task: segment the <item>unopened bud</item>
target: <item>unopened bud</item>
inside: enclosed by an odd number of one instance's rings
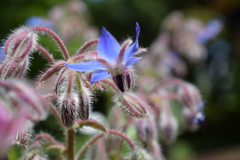
[[[0,76],[2,79],[6,79],[13,78],[19,79],[23,77],[27,70],[29,65],[29,58],[27,57],[21,61],[14,61],[7,59],[4,61],[0,68]]]
[[[130,158],[128,159],[133,160],[153,160],[154,158],[145,150],[141,148],[137,148],[132,154]]]
[[[183,104],[187,107],[190,108],[196,108],[201,104],[202,100],[201,96],[198,90],[194,85],[187,83],[186,84],[182,86],[179,90],[179,94]]]
[[[85,92],[81,92],[79,95],[79,101],[78,112],[79,118],[83,120],[87,120],[89,118],[91,111],[91,97],[87,94]]]
[[[24,83],[17,81],[18,82],[12,81],[1,81],[0,79],[0,85],[4,88],[6,88],[6,92],[8,96],[10,103],[13,107],[13,109],[21,109],[21,108],[27,111],[26,114],[26,118],[30,119],[28,120],[36,121],[45,119],[47,115],[47,112],[48,108],[45,100],[40,93],[39,93],[33,88],[29,86]]]
[[[145,144],[147,144],[156,139],[156,128],[153,115],[148,116],[150,117],[139,119],[137,122],[137,134],[139,139]]]
[[[69,128],[72,127],[75,121],[76,117],[77,109],[78,104],[79,106],[79,101],[76,93],[70,93],[72,94],[67,94],[60,97],[59,100],[60,109],[62,122],[64,125],[65,126]]]
[[[185,119],[186,125],[189,130],[194,131],[197,129],[198,129],[200,123],[204,121],[205,117],[205,113],[204,115],[203,111],[205,104],[205,102],[202,102],[200,106],[199,105],[198,109],[184,108],[183,110],[183,114]]]
[[[122,92],[130,90],[134,85],[134,77],[132,69],[128,68],[125,68],[123,72],[124,73],[117,74],[113,76],[113,80],[114,82]]]
[[[147,115],[147,106],[148,108],[147,104],[146,104],[134,95],[129,93],[124,93],[126,94],[123,94],[121,99],[122,103],[122,106],[121,107],[123,111],[127,114],[131,116],[140,118],[141,117],[146,117]]]
[[[159,127],[162,139],[166,142],[165,143],[169,144],[175,141],[177,135],[178,125],[176,118],[174,116],[164,112],[163,110],[161,113],[161,117],[159,125]]]
[[[31,148],[31,149],[26,151],[23,155],[20,160],[46,160],[48,159],[47,156],[42,153],[43,151],[39,148]]]
[[[23,147],[23,148],[27,148],[28,147],[28,143],[31,137],[32,133],[32,125],[29,121],[28,124],[29,122],[28,127],[28,128],[24,130],[18,131],[17,135],[16,136],[15,142],[14,143]]]
[[[13,32],[14,33],[10,35],[5,44],[5,49],[7,57],[12,59],[15,61],[20,61],[23,59],[34,50],[36,44],[37,36],[31,29],[26,27],[21,27],[23,28],[19,28]]]

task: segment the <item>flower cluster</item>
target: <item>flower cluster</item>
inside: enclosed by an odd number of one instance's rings
[[[121,45],[107,29],[103,27],[99,38],[88,41],[81,46],[79,50],[74,54],[70,54],[64,42],[51,28],[37,22],[30,19],[28,26],[16,29],[8,38],[0,49],[0,58],[1,62],[0,71],[0,124],[0,139],[3,139],[3,146],[0,150],[0,157],[6,154],[12,143],[20,145],[27,150],[23,153],[22,159],[47,159],[49,155],[61,159],[78,160],[84,156],[88,159],[125,159],[125,157],[134,160],[159,160],[166,156],[161,152],[161,147],[159,140],[164,143],[169,144],[174,142],[177,138],[179,125],[171,103],[173,100],[179,102],[179,106],[182,111],[180,115],[185,122],[185,128],[192,131],[197,129],[199,125],[205,118],[203,111],[205,104],[197,87],[192,84],[176,78],[149,78],[143,77],[139,79],[140,85],[136,89],[132,89],[135,85],[135,77],[132,66],[142,58],[136,56],[148,50],[139,47],[140,26],[137,22],[135,25],[136,35],[134,41],[127,39]],[[26,85],[23,81],[25,73],[29,68],[31,56],[37,52],[41,53],[49,61],[49,66],[37,80],[37,88],[44,87],[49,83],[53,84],[47,93],[41,93],[35,90],[33,86]],[[67,142],[60,142],[55,139],[53,135],[43,132],[34,134],[34,127],[33,123],[47,118],[49,108],[59,124]],[[93,104],[98,109],[97,94],[105,93],[110,91],[113,105],[106,113],[110,120],[103,124],[99,122],[92,112]],[[55,42],[62,55],[62,59],[55,59],[53,55],[47,49],[42,46],[38,40],[39,34],[46,36],[50,36]],[[79,135],[85,126],[99,130],[78,150],[75,147],[75,135]],[[127,153],[121,151],[124,146],[123,142],[130,146],[131,152]],[[132,132],[135,137],[134,140],[129,138],[128,129],[134,128]],[[198,38],[203,39],[204,33],[200,33]],[[208,27],[206,32],[212,32],[211,27]],[[90,147],[90,151],[86,153],[86,149]],[[212,36],[217,35],[216,31]],[[169,22],[165,22],[166,27]],[[29,140],[31,136],[32,141]]]

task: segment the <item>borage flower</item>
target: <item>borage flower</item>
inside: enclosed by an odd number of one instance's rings
[[[68,64],[65,65],[70,68],[77,71],[94,71],[91,78],[91,83],[93,83],[108,77],[112,76],[113,80],[118,87],[122,92],[131,88],[132,76],[131,72],[128,67],[132,65],[142,58],[140,57],[132,57],[139,49],[138,39],[140,32],[140,27],[138,23],[136,23],[136,39],[133,45],[131,40],[126,40],[121,46],[117,41],[103,26],[97,48],[98,59],[82,63]]]

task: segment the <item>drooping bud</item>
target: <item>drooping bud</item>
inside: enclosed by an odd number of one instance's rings
[[[37,44],[36,39],[37,41],[37,35],[30,29],[32,28],[23,27],[15,30],[9,37],[5,43],[5,50],[7,57],[12,59],[16,61],[20,61],[23,59],[35,49],[35,45]]]
[[[29,58],[27,57],[21,61],[16,61],[8,60],[4,61],[0,68],[0,76],[2,79],[6,79],[13,78],[19,79],[23,77],[27,70],[29,65]]]
[[[0,153],[0,157],[4,155],[8,150],[12,144],[16,135],[18,131],[19,130],[24,127],[27,121],[25,118],[27,110],[23,110],[21,107],[14,115],[13,112],[8,109],[7,108],[5,104],[0,100],[0,124],[1,122],[0,129],[0,138],[1,142]]]
[[[20,79],[24,74],[28,68],[29,64],[29,55],[35,50],[35,46],[37,43],[36,41],[37,37],[35,33],[29,28],[23,28],[23,27],[14,31],[12,35],[11,34],[7,40],[6,40],[4,48],[4,52],[6,55],[6,57],[2,64],[0,68],[0,75],[2,79],[15,78]]]
[[[37,121],[45,119],[47,115],[47,112],[48,108],[46,102],[40,93],[39,93],[34,89],[24,83],[17,81],[19,82],[7,81],[1,81],[0,79],[0,86],[6,88],[7,93],[8,97],[7,98],[9,99],[10,103],[13,107],[13,109],[17,109],[22,108],[25,110],[28,110],[26,117],[27,118],[30,120],[35,121]]]
[[[185,106],[189,108],[193,108],[197,109],[200,104],[202,103],[202,99],[200,94],[198,90],[194,85],[187,83],[180,88],[178,93],[184,106]]]
[[[64,125],[64,126],[69,128],[73,126],[74,123],[76,118],[77,108],[79,105],[79,101],[78,97],[76,93],[70,93],[68,94],[67,94],[60,96],[59,100],[58,104],[59,103],[61,115],[62,122]]]
[[[39,148],[32,148],[23,153],[23,156],[19,159],[22,160],[46,160],[48,159],[47,155],[44,155],[42,150]]]
[[[124,93],[121,98],[121,104],[122,102],[121,108],[124,112],[130,116],[141,118],[139,117],[146,117],[148,113],[148,108],[147,104],[146,104],[137,97],[135,97],[137,96],[130,93]]]
[[[80,118],[80,119],[85,120],[89,119],[89,118],[91,111],[91,97],[87,94],[84,92],[83,92],[79,94],[79,101],[78,114]]]
[[[183,109],[183,115],[186,123],[186,127],[191,131],[196,131],[194,130],[198,129],[200,123],[204,121],[205,117],[205,113],[204,115],[203,111],[205,103],[206,102],[202,102],[200,106],[199,106],[197,110],[196,109],[186,108]]]
[[[154,119],[153,115],[149,115],[149,117],[140,119],[137,122],[137,134],[139,139],[145,144],[147,144],[156,139],[156,127],[153,117]]]
[[[27,129],[25,126],[26,129],[18,131],[17,136],[16,134],[16,138],[14,144],[16,144],[22,146],[23,148],[27,148],[28,147],[28,143],[31,137],[32,133],[32,123],[29,121],[27,125]]]
[[[167,113],[162,112],[161,115],[161,119],[159,125],[161,126],[159,126],[162,139],[166,142],[165,143],[169,144],[175,141],[175,140],[177,136],[178,125],[177,122],[176,118],[172,115],[168,115]]]
[[[130,68],[125,68],[123,71],[123,73],[120,73],[113,76],[113,80],[114,82],[122,92],[130,90],[134,85],[134,79],[133,70]]]
[[[141,148],[137,148],[132,154],[129,159],[132,160],[153,160],[154,158],[145,150]]]

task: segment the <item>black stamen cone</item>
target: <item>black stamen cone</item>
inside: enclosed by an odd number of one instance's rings
[[[118,75],[117,75],[113,77],[113,80],[118,87],[123,93],[124,91],[124,78],[122,74]]]

